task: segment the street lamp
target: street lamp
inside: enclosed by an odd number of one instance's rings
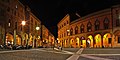
[[[37,26],[36,29],[37,31],[41,29],[40,28],[40,27]],[[38,34],[38,31],[36,36],[38,40],[39,37]],[[36,46],[36,37],[35,39],[35,48]]]
[[[21,25],[22,24],[23,27],[26,23],[26,21],[22,21]]]
[[[21,44],[22,46],[23,36],[23,25],[24,27],[26,23],[27,22],[23,20],[21,23],[22,27],[22,37]]]
[[[69,48],[70,46],[70,30],[68,28],[67,32],[69,43]]]
[[[37,30],[39,30],[41,28],[37,26],[36,29]]]

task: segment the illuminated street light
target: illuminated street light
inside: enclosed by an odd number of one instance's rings
[[[70,30],[67,30],[68,33]]]
[[[70,47],[70,30],[68,28],[67,32],[69,44],[68,46]]]
[[[22,37],[23,35],[23,31],[24,33],[23,28],[26,23],[26,21],[22,21],[21,23],[22,27]],[[22,46],[23,36],[22,38],[21,44]],[[27,43],[28,43],[28,42],[27,41]]]
[[[23,27],[26,23],[25,21],[22,21],[22,22]]]
[[[39,30],[40,28],[41,27],[36,27],[36,30]]]

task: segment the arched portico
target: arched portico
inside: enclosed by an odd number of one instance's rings
[[[76,39],[76,47],[80,47],[80,40],[78,36]]]
[[[95,35],[94,40],[95,38],[95,45],[93,46],[98,47],[102,47],[101,35],[100,34],[96,34],[98,35]]]
[[[11,44],[13,44],[14,38],[13,40],[13,35],[9,33],[7,33],[6,36],[6,45]]]
[[[106,33],[103,37],[103,46],[106,47],[110,47],[110,46],[112,42],[111,34],[110,33]]]
[[[86,42],[85,37],[82,36],[80,39],[81,43],[81,47],[86,48]]]
[[[86,47],[91,47],[89,48],[93,47],[94,43],[93,45],[93,36],[91,35],[89,35],[87,41],[87,43],[90,45]]]
[[[72,37],[70,41],[70,46],[73,47],[74,47],[74,39]]]
[[[113,32],[114,36],[114,47],[120,47],[120,30],[117,30]]]

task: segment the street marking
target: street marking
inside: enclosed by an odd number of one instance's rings
[[[110,59],[98,57],[86,55],[80,55],[80,56],[91,59],[98,60],[112,60],[114,59]]]
[[[59,50],[60,49],[54,48],[55,50]]]
[[[81,54],[84,49],[85,48],[83,48],[79,49],[76,53],[77,54]]]
[[[60,51],[58,52],[54,50],[52,51],[40,50],[40,49],[37,51],[49,52],[56,53],[67,54],[75,54],[73,52],[65,51]]]
[[[7,53],[14,52],[25,51],[31,51],[29,50],[11,50],[7,51],[0,51],[0,53]]]
[[[75,54],[72,52],[66,51],[62,51],[69,54]]]
[[[84,49],[85,48],[83,48],[79,49],[76,53],[76,54],[74,54],[67,59],[68,60],[78,60],[78,59],[80,55],[77,54],[80,54],[81,54]]]
[[[79,56],[80,55],[76,55],[74,54],[67,59],[68,60],[78,60]]]

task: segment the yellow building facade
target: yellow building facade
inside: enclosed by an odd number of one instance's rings
[[[87,47],[91,48],[95,48],[110,47],[120,47],[120,39],[119,35],[120,31],[119,32],[120,28],[119,30],[120,26],[119,27],[120,18],[120,5],[115,5],[117,6],[111,6],[113,7],[109,8],[99,11],[89,14],[83,17],[80,17],[80,18],[73,21],[70,21],[70,17],[73,17],[68,14],[59,22],[57,26],[58,26],[58,34],[59,44],[63,47],[71,47],[78,48],[82,47],[87,48]],[[68,24],[67,22],[68,20]]]

